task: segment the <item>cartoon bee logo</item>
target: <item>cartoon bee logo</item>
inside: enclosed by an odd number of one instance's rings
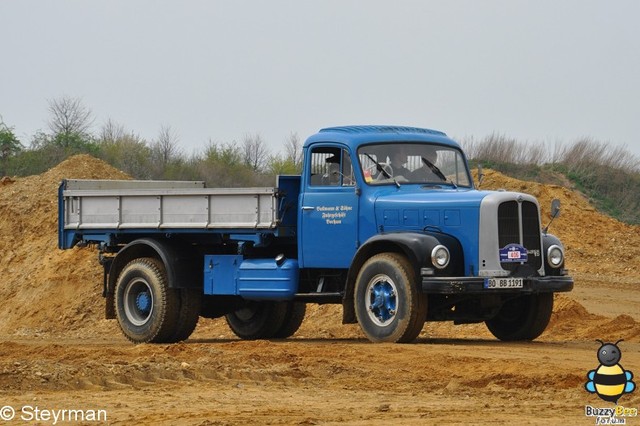
[[[600,363],[597,369],[589,371],[587,375],[588,380],[585,384],[585,389],[590,393],[595,393],[603,400],[617,404],[618,399],[624,394],[633,392],[636,386],[632,380],[633,373],[625,370],[619,363],[621,358],[621,349],[617,346],[622,340],[622,339],[614,343],[606,343],[600,340],[595,340],[601,344],[597,352],[597,356]]]

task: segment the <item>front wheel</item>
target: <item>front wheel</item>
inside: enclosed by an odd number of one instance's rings
[[[486,321],[486,326],[493,335],[499,339],[505,341],[532,340],[536,338],[542,334],[546,328],[550,320],[553,306],[553,293],[543,293],[539,294],[522,296],[509,300],[503,304],[503,306],[495,317]]]
[[[372,257],[363,265],[356,280],[354,299],[356,316],[363,332],[372,342],[411,342],[418,336],[426,320],[427,306],[426,296],[418,291],[416,284],[415,272],[406,258],[396,253],[382,253]]]

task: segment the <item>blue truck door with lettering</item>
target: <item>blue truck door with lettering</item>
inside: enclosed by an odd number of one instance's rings
[[[347,150],[338,146],[312,146],[307,157],[305,187],[300,202],[300,216],[301,232],[299,240],[299,261],[302,268],[345,268],[349,266],[357,248],[358,212],[358,197],[356,193],[355,177],[350,157]]]

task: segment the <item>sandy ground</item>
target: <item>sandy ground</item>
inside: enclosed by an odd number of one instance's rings
[[[54,414],[67,410],[104,410],[109,424],[378,424],[382,423],[405,424],[595,424],[595,417],[585,417],[585,406],[614,407],[584,390],[587,372],[598,367],[596,339],[620,342],[622,367],[636,374],[635,383],[640,382],[640,230],[600,215],[580,195],[563,188],[518,182],[489,171],[484,186],[519,190],[536,194],[545,210],[552,197],[562,198],[564,211],[551,230],[566,242],[568,265],[577,281],[574,292],[557,296],[551,324],[541,337],[530,343],[505,343],[495,340],[482,324],[457,326],[446,323],[427,323],[416,343],[401,345],[369,343],[355,325],[342,326],[339,307],[310,305],[302,327],[290,340],[242,341],[234,337],[222,320],[202,320],[190,340],[174,345],[132,345],[120,334],[116,322],[103,320],[103,301],[100,295],[101,271],[92,248],[57,251],[55,189],[61,178],[125,178],[121,173],[90,157],[80,156],[39,176],[4,181],[0,187],[0,347],[0,416],[10,412],[1,407],[11,407],[17,413],[15,419],[0,424],[54,424]],[[640,390],[621,397],[619,404],[628,408],[640,408]],[[640,417],[627,417],[627,424],[640,424]],[[37,407],[40,421],[32,421]]]
[[[20,412],[25,405],[45,409],[105,410],[110,424],[375,424],[386,422],[401,424],[431,424],[435,423],[488,424],[507,422],[518,424],[595,424],[584,415],[585,406],[612,407],[583,389],[587,371],[597,368],[595,336],[616,341],[622,333],[628,338],[620,344],[623,355],[621,363],[627,370],[640,371],[640,346],[637,323],[629,317],[613,318],[585,313],[570,299],[563,297],[559,304],[565,307],[554,317],[554,325],[536,342],[508,344],[496,341],[480,326],[427,325],[417,342],[405,345],[373,344],[360,337],[357,328],[340,326],[335,307],[316,308],[310,313],[325,317],[322,332],[315,333],[313,318],[309,318],[294,339],[276,341],[241,341],[234,338],[219,320],[203,322],[190,341],[172,345],[132,345],[119,335],[114,322],[103,320],[105,331],[88,337],[73,337],[66,335],[4,336],[0,353],[0,405],[10,405]],[[622,396],[620,405],[637,408],[640,404],[638,392]],[[638,291],[628,291],[623,294],[638,297]],[[332,332],[344,337],[329,337]]]

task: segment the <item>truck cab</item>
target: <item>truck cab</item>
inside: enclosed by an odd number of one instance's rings
[[[182,182],[172,190],[141,182],[111,186],[111,193],[96,183],[62,184],[60,192],[60,246],[65,249],[78,243],[98,243],[105,268],[104,292],[109,316],[117,318],[126,336],[134,342],[183,340],[192,332],[199,316],[225,316],[231,329],[243,339],[291,337],[303,321],[306,303],[342,303],[344,323],[358,323],[367,337],[373,342],[410,342],[418,336],[426,321],[452,321],[457,324],[485,322],[489,330],[500,340],[533,340],[545,330],[551,316],[554,292],[571,291],[574,282],[564,268],[564,248],[557,237],[542,231],[539,202],[532,195],[503,191],[476,190],[461,146],[438,130],[398,126],[348,126],[323,129],[305,141],[303,170],[301,176],[280,176],[276,187],[241,190],[193,188]],[[112,206],[111,219],[101,206]]]
[[[440,132],[423,129],[370,126],[325,128],[307,141],[304,148],[305,160],[299,211],[301,227],[299,246],[299,258],[304,267],[349,268],[358,249],[375,235],[406,232],[421,232],[428,226],[438,227],[448,200],[459,209],[460,195],[474,188],[464,157],[459,147]],[[434,173],[436,161],[450,177]],[[453,210],[448,210],[446,224],[453,222]],[[447,196],[455,192],[455,197]]]

